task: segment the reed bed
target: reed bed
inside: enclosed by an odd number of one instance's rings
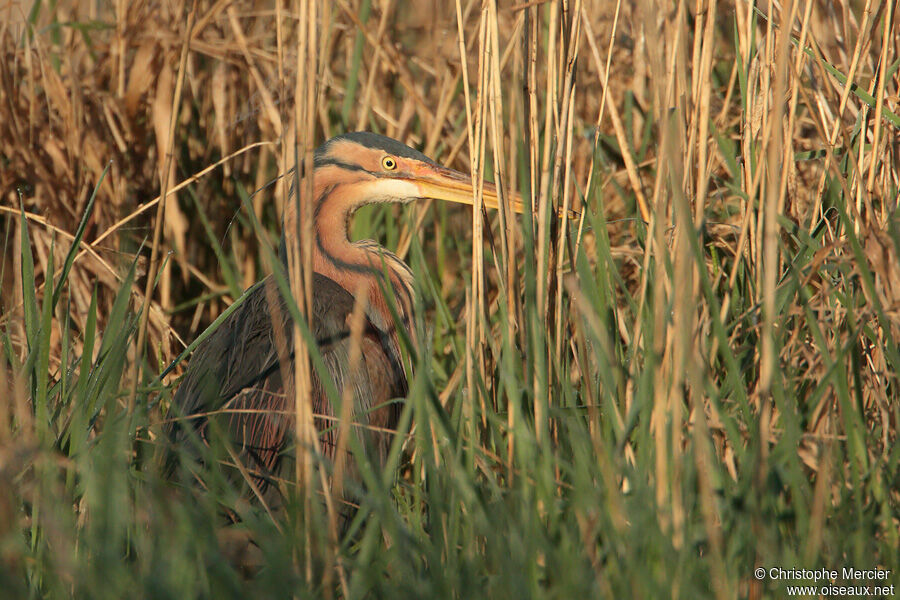
[[[753,597],[782,596],[803,577],[772,577],[768,569],[836,569],[836,585],[893,585],[900,565],[900,447],[897,442],[900,354],[900,22],[895,1],[791,0],[776,2],[546,0],[534,2],[299,0],[287,3],[191,1],[98,3],[71,1],[0,6],[0,341],[0,588],[17,597]],[[162,425],[190,343],[271,266],[292,167],[332,134],[363,129],[384,133],[527,199],[527,215],[436,205],[366,207],[353,220],[352,238],[374,237],[409,263],[419,283],[422,329],[408,350],[413,375],[396,443],[384,472],[367,471],[367,495],[348,531],[338,532],[327,507],[329,471],[312,455],[297,463],[290,504],[278,518],[239,497],[233,481],[218,474],[227,449],[211,447],[207,487],[193,490],[168,481],[159,465]],[[300,247],[289,259],[292,289],[300,290],[310,250]],[[890,570],[887,580],[853,580],[843,568]],[[299,400],[298,423],[313,423]]]

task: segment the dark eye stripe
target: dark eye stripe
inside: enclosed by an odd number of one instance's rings
[[[314,167],[317,168],[325,166],[332,165],[345,169],[353,171],[360,171],[369,173],[373,173],[359,165],[345,162],[335,158],[326,157],[324,158],[316,158],[314,162]]]
[[[329,157],[315,158],[314,164],[314,168],[317,168],[331,165],[351,171],[364,172],[375,177],[395,177],[394,173],[398,167],[397,160],[391,157],[386,157],[393,163],[393,167],[390,168],[391,174],[384,173],[383,170],[375,171],[371,171],[357,164],[345,162],[337,158]],[[382,161],[382,168],[385,169],[384,165]]]

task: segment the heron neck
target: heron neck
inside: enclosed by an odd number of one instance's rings
[[[365,293],[367,304],[366,313],[373,325],[396,339],[393,316],[384,289],[393,294],[394,306],[404,326],[409,330],[412,305],[412,280],[408,267],[397,257],[373,241],[351,242],[348,235],[350,219],[359,205],[341,201],[341,195],[337,190],[325,191],[326,201],[317,203],[314,220],[313,270],[330,278],[356,298]]]

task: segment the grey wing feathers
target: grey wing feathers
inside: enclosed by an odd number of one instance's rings
[[[221,419],[222,428],[228,431],[234,446],[248,459],[251,472],[271,474],[279,471],[281,461],[292,440],[294,407],[293,324],[287,305],[270,277],[195,351],[186,374],[173,400],[176,421],[170,433],[174,444],[185,443],[191,428],[206,440],[210,418]],[[406,394],[406,382],[398,358],[385,349],[385,335],[367,323],[362,342],[363,362],[355,369],[350,369],[349,356],[351,342],[348,319],[353,309],[353,297],[331,279],[315,274],[312,330],[325,364],[339,392],[346,386],[352,386],[353,420],[379,428],[395,428],[399,414],[399,404],[376,405]],[[335,412],[328,399],[321,381],[314,370],[310,398],[323,454],[333,460],[336,443]],[[384,460],[390,440],[385,433],[368,434],[358,427],[353,427],[371,449],[374,443],[377,457]]]

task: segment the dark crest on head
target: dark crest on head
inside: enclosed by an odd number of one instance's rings
[[[413,159],[431,164],[436,164],[432,160],[420,152],[395,140],[382,135],[364,131],[347,133],[333,137],[316,149],[314,158],[318,162],[325,158],[333,145],[344,140],[370,148],[382,150],[386,153],[396,157],[401,157]]]

